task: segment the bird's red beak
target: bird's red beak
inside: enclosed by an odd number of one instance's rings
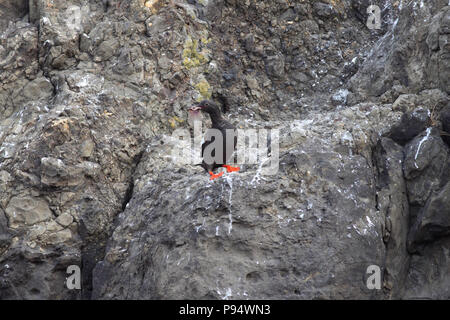
[[[200,106],[191,106],[193,107],[189,108],[189,111],[196,112],[194,111],[198,111],[202,109]]]

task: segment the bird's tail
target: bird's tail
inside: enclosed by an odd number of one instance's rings
[[[203,163],[193,165],[195,166],[199,166],[203,168],[206,172],[208,172],[208,168],[206,167],[205,163],[201,162]]]

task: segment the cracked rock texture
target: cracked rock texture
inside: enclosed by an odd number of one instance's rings
[[[377,1],[355,0],[290,1],[178,0],[69,0],[3,0],[0,7],[0,299],[450,299],[450,141],[449,66],[450,8],[447,0]],[[241,129],[279,129],[279,166],[274,175],[264,173],[268,161],[241,165],[241,171],[211,182],[201,168],[186,164],[173,151],[181,145],[190,153],[192,146],[172,135],[178,129],[189,129],[186,109],[201,98],[218,101],[227,119]],[[71,265],[81,266],[81,290],[70,290],[65,286],[66,270]],[[368,5],[377,3],[381,10],[381,29],[372,31],[366,27]],[[381,268],[381,289],[369,290],[366,284],[370,264]]]

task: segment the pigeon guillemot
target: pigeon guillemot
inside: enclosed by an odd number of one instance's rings
[[[226,164],[230,159],[236,147],[237,141],[236,133],[232,135],[233,139],[232,141],[227,141],[227,130],[236,130],[234,126],[223,118],[220,110],[217,104],[209,100],[204,100],[189,109],[189,111],[194,113],[200,111],[205,112],[209,114],[212,122],[212,127],[206,132],[206,137],[209,137],[208,132],[209,130],[214,129],[218,130],[222,133],[223,153],[223,157],[218,162],[208,163],[204,160],[205,157],[204,152],[207,146],[214,142],[213,137],[205,141],[202,145],[202,150],[201,155],[203,159],[201,164],[197,165],[204,168],[210,175],[211,180],[215,179],[223,175],[223,171],[215,175],[214,172],[217,168],[224,167],[229,172],[239,171],[240,167],[233,167]],[[232,145],[227,148],[227,142]],[[214,151],[211,156],[215,156]]]

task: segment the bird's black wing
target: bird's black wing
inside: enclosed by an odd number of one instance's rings
[[[227,140],[226,131],[230,129],[235,131],[235,127],[228,122],[224,120],[220,120],[219,122],[214,123],[210,130],[213,129],[218,129],[222,133],[223,149],[223,158],[220,163],[206,164],[203,159],[201,166],[208,172],[217,168],[218,168],[227,163],[235,149],[237,144],[237,135],[234,136],[233,151],[229,155],[226,148]],[[204,142],[202,145],[201,157],[204,159],[204,152],[207,146],[215,141],[215,137],[207,132],[207,131]],[[212,150],[211,155],[212,157],[216,157],[215,150]],[[206,138],[207,136],[210,136],[207,141]]]
[[[215,163],[213,164],[207,164],[203,159],[201,164],[198,165],[205,169],[206,172],[214,171],[214,169],[218,167]],[[201,154],[201,158],[204,159],[204,152],[207,146],[214,142],[215,137],[214,139],[213,135],[210,139],[206,140],[202,143]],[[214,157],[215,155],[215,150],[213,150],[211,155]]]
[[[236,148],[237,142],[237,138],[236,129],[232,124],[227,121],[222,119],[217,123],[216,123],[215,127],[221,131],[223,136],[223,159],[222,164],[226,164],[230,159],[233,153]],[[234,132],[233,141],[228,142],[227,131],[229,130],[233,130]],[[231,147],[228,151],[227,147],[230,142],[233,143],[232,148]]]

